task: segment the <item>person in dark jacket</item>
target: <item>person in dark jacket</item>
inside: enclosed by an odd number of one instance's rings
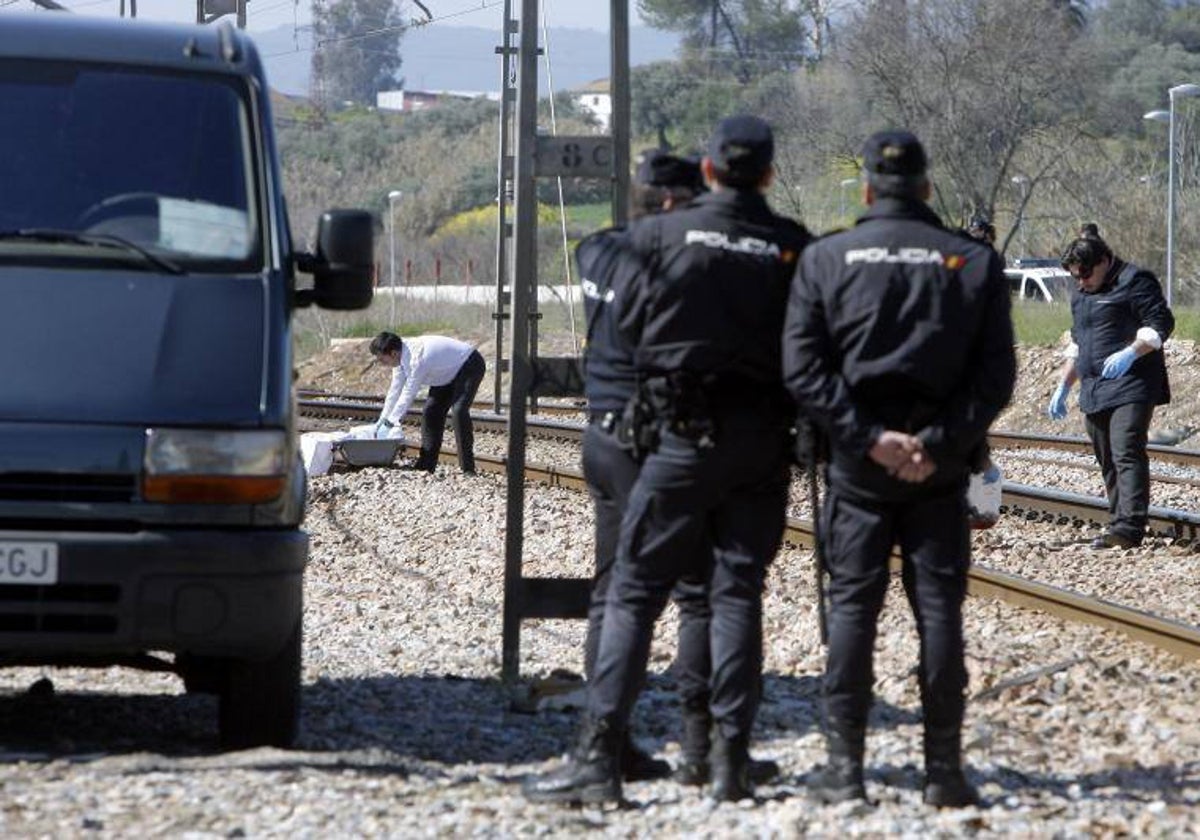
[[[792,284],[783,337],[784,377],[797,406],[827,438],[829,455],[821,533],[829,577],[828,652],[823,688],[828,764],[810,777],[810,793],[823,802],[866,797],[863,776],[864,741],[873,683],[872,656],[878,618],[890,580],[889,556],[895,544],[901,549],[903,586],[916,618],[921,647],[918,673],[924,714],[925,802],[940,806],[966,805],[978,799],[961,768],[960,744],[966,684],[961,612],[971,551],[964,494],[971,459],[992,421],[1011,398],[1016,369],[1009,296],[1000,258],[991,247],[945,228],[925,203],[930,193],[925,151],[912,133],[896,131],[873,134],[864,145],[867,211],[852,229],[819,240],[806,250]]]
[[[1150,489],[1147,437],[1154,407],[1170,402],[1170,392],[1162,345],[1174,328],[1174,320],[1155,275],[1116,256],[1094,228],[1072,242],[1063,254],[1062,265],[1078,282],[1072,297],[1072,345],[1047,411],[1054,420],[1066,417],[1068,396],[1073,384],[1080,382],[1079,404],[1106,485],[1110,515],[1108,527],[1092,543],[1093,549],[1128,548],[1141,544],[1147,525]]]
[[[792,410],[780,378],[780,334],[789,278],[799,254],[810,238],[802,226],[773,213],[762,194],[772,179],[773,138],[768,124],[754,117],[730,117],[718,123],[701,166],[712,191],[675,212],[647,217],[629,227],[630,246],[646,267],[633,276],[618,301],[621,332],[635,345],[635,364],[650,419],[634,430],[658,435],[630,491],[605,608],[595,678],[589,686],[587,714],[574,753],[562,767],[528,781],[523,791],[530,800],[569,802],[620,801],[619,752],[633,704],[644,679],[653,628],[673,586],[683,577],[700,577],[708,581],[711,607],[711,796],[718,800],[736,800],[751,795],[749,743],[761,676],[761,593],[767,567],[782,542],[789,474],[788,447]]]
[[[580,242],[576,252],[588,331],[584,354],[584,385],[588,406],[588,423],[582,443],[583,471],[595,512],[595,565],[585,641],[584,674],[589,682],[593,679],[608,588],[615,559],[620,523],[629,493],[640,465],[623,430],[622,413],[636,390],[637,376],[633,362],[634,348],[618,332],[615,314],[616,301],[629,277],[640,269],[642,263],[629,251],[626,227],[615,227],[596,232]],[[709,661],[708,640],[710,610],[704,580],[681,580],[672,594],[679,611],[678,655],[674,669],[684,710],[700,705],[707,709]],[[670,211],[684,205],[705,190],[698,162],[655,149],[640,153],[631,194],[631,216],[636,219],[647,214]],[[621,754],[621,769],[624,780],[650,779],[668,775],[669,766],[640,750],[627,731]]]

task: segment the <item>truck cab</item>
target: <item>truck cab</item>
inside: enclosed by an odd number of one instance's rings
[[[263,66],[251,41],[230,27],[174,26],[43,13],[5,15],[0,31],[0,417],[0,664],[128,665],[176,670],[188,689],[218,694],[220,742],[227,747],[291,744],[299,715],[303,584],[309,542],[302,528],[306,482],[297,452],[291,317],[298,306],[359,309],[371,302],[375,220],[366,211],[329,211],[322,216],[313,253],[297,252],[289,232]]]

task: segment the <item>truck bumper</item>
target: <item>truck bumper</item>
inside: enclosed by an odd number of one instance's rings
[[[0,584],[0,654],[22,659],[101,656],[157,651],[255,659],[267,659],[285,645],[302,613],[303,574],[308,552],[308,534],[299,530],[200,531],[200,530],[127,533],[0,531],[0,540],[54,541],[58,546],[58,582],[53,585]]]

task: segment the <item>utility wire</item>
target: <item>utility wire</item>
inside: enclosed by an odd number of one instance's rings
[[[573,301],[573,285],[566,222],[563,180],[561,175],[556,177],[560,215],[560,223],[566,283],[566,298],[574,355],[579,356],[579,345]],[[550,0],[543,0],[541,7],[545,65],[546,65],[550,115],[552,135],[557,136],[556,114],[554,100],[554,87],[549,34],[546,10]]]
[[[478,6],[444,14],[424,20],[411,20],[410,22],[353,33],[335,38],[327,38],[320,41],[307,48],[298,48],[294,50],[267,54],[261,57],[268,58],[300,52],[310,52],[328,44],[341,43],[370,38],[389,33],[402,32],[431,25],[478,11],[499,6],[504,0],[482,0]]]

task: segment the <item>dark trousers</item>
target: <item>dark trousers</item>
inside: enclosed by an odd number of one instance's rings
[[[853,728],[866,726],[874,680],[872,660],[878,620],[890,579],[889,557],[894,545],[899,545],[903,559],[902,582],[916,621],[920,642],[919,682],[926,728],[961,727],[965,704],[963,694],[967,684],[962,627],[962,611],[970,553],[970,542],[964,495],[961,491],[928,500],[903,503],[868,502],[848,497],[832,487],[822,512],[825,559],[829,574],[828,651],[823,690],[827,717],[832,723]]]
[[[1141,542],[1147,526],[1150,490],[1149,461],[1147,451],[1148,431],[1154,407],[1146,403],[1130,403],[1110,409],[1085,415],[1086,428],[1105,481],[1110,513],[1110,532]]]
[[[589,713],[595,718],[609,718],[624,727],[645,675],[654,624],[674,584],[683,576],[708,577],[712,615],[709,641],[712,661],[710,710],[721,735],[727,738],[749,737],[758,704],[762,661],[761,596],[767,568],[780,546],[785,519],[788,473],[784,432],[761,421],[742,417],[720,423],[717,445],[709,449],[666,431],[657,450],[647,458],[632,489],[621,527],[617,558],[609,588],[594,679],[589,690]]]
[[[436,464],[441,447],[447,414],[451,412],[460,467],[465,472],[475,472],[473,449],[473,427],[470,415],[470,409],[486,370],[486,363],[478,350],[473,350],[452,380],[446,385],[429,387],[422,415],[421,449],[416,467],[432,470]]]
[[[613,432],[603,430],[599,423],[591,423],[585,431],[582,448],[583,471],[595,510],[595,564],[585,646],[584,671],[590,684],[594,676],[606,601],[616,559],[620,525],[630,492],[639,472],[639,466],[626,449],[619,446]],[[672,595],[679,611],[678,652],[673,671],[684,707],[708,706],[711,664],[709,645],[710,612],[706,578],[686,576],[675,585]]]

